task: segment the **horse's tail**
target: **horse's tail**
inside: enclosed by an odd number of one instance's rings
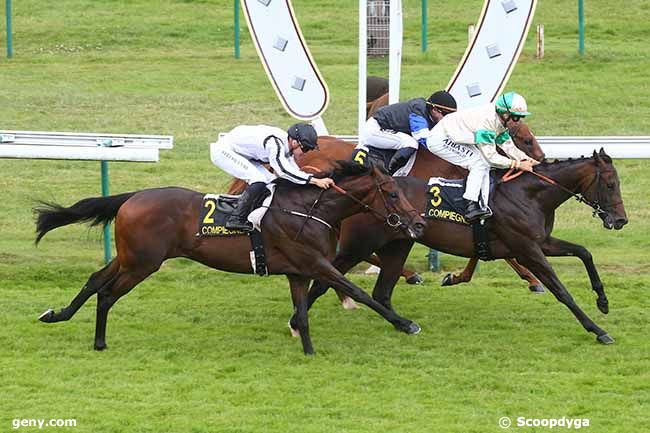
[[[55,203],[39,201],[40,205],[32,210],[37,215],[36,226],[37,237],[35,241],[36,245],[46,233],[56,228],[75,223],[91,222],[91,226],[108,223],[114,219],[117,214],[120,207],[130,198],[136,193],[134,192],[104,197],[97,197],[84,199],[67,208]]]

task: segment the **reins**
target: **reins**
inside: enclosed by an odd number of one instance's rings
[[[359,204],[366,212],[370,212],[381,219],[385,220],[390,227],[400,227],[405,225],[398,214],[393,212],[383,213],[373,208],[344,189],[333,183],[332,189]],[[330,224],[320,218],[313,216],[312,213],[320,202],[323,194],[326,190],[322,189],[317,198],[312,204],[307,214],[282,208],[276,208],[268,207],[269,210],[273,209],[277,209],[283,212],[306,218],[293,240],[297,240],[304,230],[305,225],[309,219],[315,220],[325,225],[330,229],[333,227]],[[373,177],[374,182],[376,187],[375,194],[379,193],[384,203],[386,210],[388,210],[388,204],[381,188],[382,183],[380,183]]]
[[[367,212],[371,212],[375,215],[381,219],[384,219],[389,226],[394,228],[402,225],[401,219],[399,215],[395,213],[384,214],[373,208],[361,200],[355,197],[344,189],[334,184],[332,187],[333,189],[343,195],[344,195],[363,207]],[[388,204],[382,192],[381,187],[382,184],[378,183],[376,179],[373,176],[373,180],[377,188],[377,191],[380,195],[384,203],[385,208],[388,210]]]
[[[597,215],[607,215],[607,212],[600,205],[600,190],[598,187],[601,173],[600,168],[596,165],[596,174],[590,183],[584,190],[588,190],[592,185],[596,184],[597,195],[597,199],[594,201],[587,200],[582,193],[576,193],[553,179],[540,173],[534,171],[530,171],[531,174],[548,183],[557,187],[573,197],[579,202],[583,203],[593,209],[593,218]],[[516,178],[523,174],[524,170],[519,170],[515,172],[515,168],[511,168],[503,175],[501,179],[503,183],[507,182]]]

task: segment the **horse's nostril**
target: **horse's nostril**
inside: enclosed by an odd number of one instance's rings
[[[621,227],[627,224],[628,222],[629,221],[625,218],[620,218],[616,220],[616,225],[620,227]]]

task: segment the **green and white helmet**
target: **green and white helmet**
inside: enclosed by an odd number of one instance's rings
[[[533,114],[527,111],[527,104],[524,98],[520,95],[515,92],[508,92],[501,95],[496,101],[496,111],[499,113],[509,113],[518,116],[524,117]]]

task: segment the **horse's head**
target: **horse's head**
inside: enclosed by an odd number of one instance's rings
[[[390,226],[404,230],[410,238],[416,238],[422,235],[425,227],[425,222],[416,209],[410,204],[392,176],[379,167],[371,165],[362,166],[352,161],[337,161],[339,168],[334,172],[333,176],[339,186],[349,190],[348,194],[376,216],[384,220]],[[362,176],[349,176],[352,174],[365,174]]]
[[[518,122],[508,122],[508,131],[516,147],[525,153],[530,157],[538,161],[544,160],[545,155],[538,142],[527,124],[521,120]]]
[[[599,152],[593,151],[593,165],[589,166],[589,175],[585,176],[585,184],[582,186],[583,196],[597,207],[596,212],[603,222],[604,228],[620,230],[628,222],[620,190],[620,182],[611,158],[601,148]]]

